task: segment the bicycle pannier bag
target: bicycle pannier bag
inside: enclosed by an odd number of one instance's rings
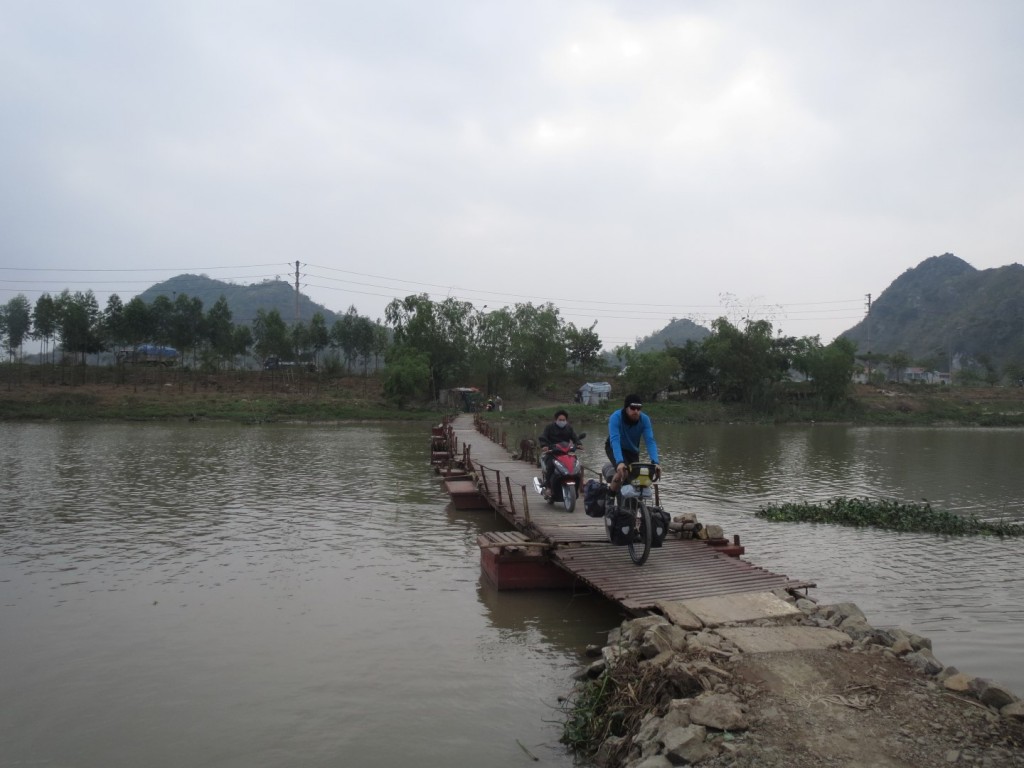
[[[584,508],[587,516],[598,518],[604,516],[607,493],[607,489],[605,485],[596,480],[591,479],[587,481],[584,487]]]
[[[666,537],[669,530],[669,524],[671,520],[671,516],[660,507],[652,506],[650,508],[652,524],[652,547],[661,547]]]
[[[608,510],[605,515],[604,520],[609,540],[612,544],[619,546],[625,545],[629,542],[633,529],[633,521],[634,513],[613,507],[609,506]]]

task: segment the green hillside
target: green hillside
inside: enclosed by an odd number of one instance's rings
[[[267,311],[276,309],[287,324],[293,322],[296,316],[296,294],[294,286],[283,280],[270,280],[250,285],[239,285],[216,280],[203,275],[182,274],[154,285],[139,295],[148,305],[156,296],[165,295],[173,301],[178,294],[200,299],[207,311],[223,294],[232,313],[233,322],[237,325],[251,325],[260,309]],[[298,301],[299,319],[307,324],[317,311],[324,316],[327,326],[331,327],[340,315],[312,301],[300,292]]]
[[[1024,362],[1024,266],[1016,264],[980,271],[951,253],[927,259],[898,277],[873,303],[867,318],[841,335],[856,342],[860,353],[891,354],[904,351],[914,363],[938,370],[948,371],[951,354],[955,369],[988,363],[997,368]]]

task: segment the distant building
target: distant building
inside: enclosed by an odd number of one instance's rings
[[[609,400],[611,393],[611,385],[606,382],[596,382],[592,383],[586,383],[581,386],[577,392],[576,397],[576,401],[586,405],[599,405]]]

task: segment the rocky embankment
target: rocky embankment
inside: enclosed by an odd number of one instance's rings
[[[903,766],[917,768],[932,766],[1024,766],[1024,703],[999,683],[973,677],[940,663],[932,653],[930,640],[902,630],[874,628],[854,604],[821,605],[783,593],[724,597],[660,605],[663,613],[627,621],[611,632],[606,647],[588,649],[596,659],[578,673],[579,686],[570,700],[564,740],[603,767],[660,768],[676,765],[798,768]]]

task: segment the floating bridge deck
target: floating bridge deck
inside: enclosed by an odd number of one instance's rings
[[[796,590],[816,586],[811,582],[793,580],[751,564],[727,552],[729,548],[709,546],[706,540],[677,538],[670,534],[661,548],[653,549],[647,562],[638,568],[630,559],[624,547],[609,544],[602,519],[585,516],[581,499],[571,515],[561,504],[549,505],[535,492],[532,479],[539,471],[532,457],[521,460],[513,457],[487,422],[464,413],[445,426],[434,430],[431,460],[446,477],[445,484],[456,506],[494,510],[513,526],[516,532],[484,534],[481,547],[541,549],[556,566],[637,615],[652,609],[660,602],[778,589]],[[598,461],[584,451],[582,459],[585,466],[591,467]],[[669,499],[665,509],[671,514],[676,513]]]

